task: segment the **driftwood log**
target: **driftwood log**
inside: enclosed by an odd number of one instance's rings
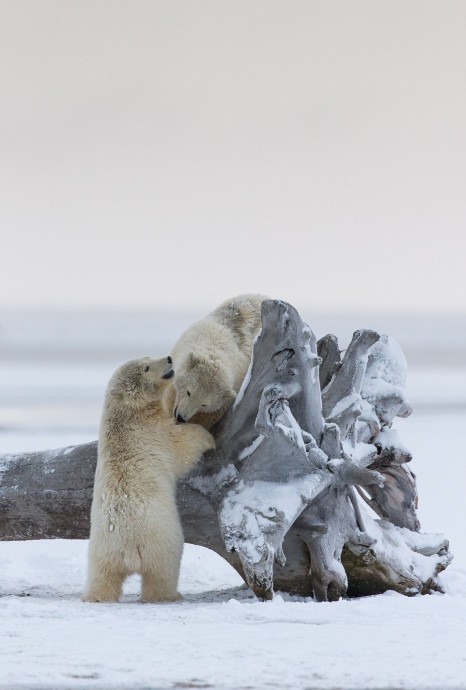
[[[250,368],[233,407],[213,430],[217,445],[179,485],[178,500],[186,541],[210,548],[227,560],[260,598],[271,598],[274,589],[313,597],[320,601],[379,593],[391,589],[408,595],[440,589],[435,578],[451,561],[447,540],[440,534],[421,534],[416,512],[417,498],[415,478],[407,465],[412,458],[392,427],[394,418],[412,413],[404,392],[407,362],[395,340],[368,330],[356,331],[342,359],[336,337],[328,334],[318,342],[292,305],[271,299],[262,305],[262,331],[255,344]],[[56,538],[87,538],[98,443],[92,443],[51,451],[0,457],[0,540]]]

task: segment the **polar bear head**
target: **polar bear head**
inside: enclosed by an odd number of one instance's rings
[[[138,406],[161,400],[167,382],[174,376],[172,358],[168,356],[160,359],[153,359],[146,357],[129,361],[121,365],[115,372],[110,380],[107,390],[107,398],[134,406]]]
[[[236,392],[228,382],[227,374],[221,364],[212,360],[190,353],[182,366],[178,368],[173,382],[175,390],[175,400],[173,412],[176,421],[183,423],[188,421],[198,413],[212,413],[221,410],[226,411],[233,403],[236,397]]]

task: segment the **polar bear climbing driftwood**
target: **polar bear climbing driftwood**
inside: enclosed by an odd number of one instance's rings
[[[396,416],[409,416],[411,409],[404,392],[406,362],[398,345],[389,337],[365,330],[356,332],[342,359],[335,336],[327,336],[319,341],[290,304],[269,299],[262,304],[262,331],[256,342],[249,370],[232,408],[212,429],[217,445],[178,486],[178,503],[186,541],[211,548],[228,560],[260,598],[270,598],[276,589],[304,595],[313,594],[317,600],[334,600],[342,596],[367,595],[393,589],[404,594],[425,593],[439,588],[435,576],[451,562],[446,538],[438,534],[421,534],[416,512],[417,497],[415,479],[407,464],[412,458],[392,427]],[[0,539],[79,538],[87,537],[97,444],[93,443],[68,449],[0,458]],[[367,502],[380,519],[365,510]]]

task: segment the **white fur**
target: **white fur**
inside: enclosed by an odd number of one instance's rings
[[[205,318],[195,323],[182,334],[172,349],[175,377],[165,400],[166,409],[177,418],[197,422],[208,428],[221,418],[233,403],[249,366],[254,341],[261,327],[261,305],[266,297],[254,294],[238,296],[223,303]]]
[[[204,451],[215,446],[212,436],[201,426],[192,424],[176,425],[172,416],[165,413],[161,405],[162,395],[169,382],[162,377],[170,375],[171,365],[166,358],[155,360],[146,358],[126,363],[115,372],[108,386],[101,422],[91,518],[87,583],[83,597],[84,601],[118,601],[124,580],[129,574],[140,573],[142,577],[142,601],[168,601],[180,598],[177,588],[183,544],[183,535],[175,498],[176,480],[194,466]]]

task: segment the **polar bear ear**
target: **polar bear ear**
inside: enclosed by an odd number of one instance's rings
[[[117,398],[121,398],[123,397],[123,393],[121,387],[121,386],[116,383],[115,384],[109,387],[108,390],[108,394],[112,397]]]
[[[198,357],[195,356],[193,352],[190,352],[188,355],[187,359],[187,363],[189,367],[194,367],[199,361]]]
[[[226,395],[226,400],[230,403],[231,401],[231,403],[235,400],[237,396],[237,392],[233,389],[230,389]]]

